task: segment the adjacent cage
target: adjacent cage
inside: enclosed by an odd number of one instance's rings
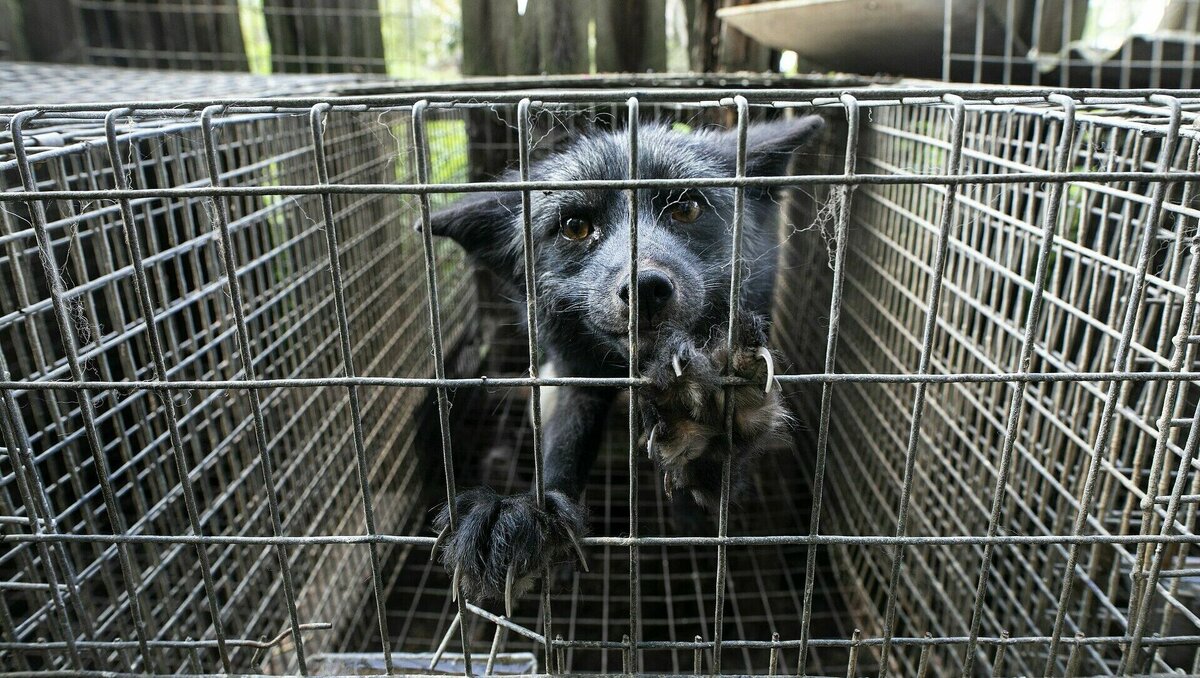
[[[422,52],[422,34],[443,21],[431,8],[400,0],[204,0],[200,2],[160,2],[153,0],[64,0],[52,3],[16,3],[8,15],[13,22],[33,18],[55,29],[40,30],[37,21],[23,34],[15,34],[10,52],[23,57],[65,63],[191,71],[259,72],[320,74],[339,73],[414,75],[426,57]]]
[[[1200,0],[943,0],[943,39],[941,73],[943,81],[1069,87],[1138,87],[1191,88],[1200,83],[1197,58],[1200,54]]]
[[[465,92],[380,92],[258,100],[3,107],[0,322],[3,534],[0,573],[3,666],[20,671],[228,672],[429,670],[430,653],[450,639],[436,670],[485,672],[666,672],[1027,675],[1200,671],[1200,563],[1195,515],[1200,504],[1200,398],[1197,391],[1197,127],[1200,96],[1180,93],[834,85],[818,80],[699,82],[666,79],[521,90],[476,81]],[[723,536],[674,535],[661,490],[618,405],[588,491],[591,571],[553,581],[547,609],[530,593],[512,616],[450,596],[451,579],[431,558],[430,512],[454,485],[524,491],[533,482],[528,392],[570,375],[541,378],[513,312],[453,246],[411,231],[412,223],[525,153],[536,158],[595,126],[628,129],[659,119],[681,132],[816,111],[832,123],[823,145],[801,154],[785,179],[714,177],[712,187],[785,186],[772,341],[790,363],[775,377],[800,420],[791,443],[765,457]],[[514,183],[503,190],[572,190],[572,183]],[[603,190],[664,190],[626,179]]]

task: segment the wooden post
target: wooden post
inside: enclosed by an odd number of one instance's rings
[[[385,73],[386,67],[383,46],[381,21],[377,0],[263,0],[267,29],[270,40],[273,72],[298,73]]]
[[[692,71],[705,73],[717,70],[719,50],[719,24],[716,15],[719,0],[683,0],[687,19],[689,38],[689,64]]]
[[[759,73],[774,70],[774,66],[778,63],[779,53],[749,37],[718,19],[718,45],[717,70],[731,72],[745,71]],[[721,6],[754,4],[757,0],[725,0]]]
[[[528,0],[525,19],[537,22],[539,57],[539,72],[550,74],[565,74],[588,73],[590,69],[588,42],[588,25],[591,18],[591,3],[586,0]]]
[[[664,72],[667,68],[666,30],[666,0],[600,0],[594,3],[596,34],[596,71],[601,72]]]
[[[157,0],[164,7],[161,11],[162,23],[161,29],[154,34],[153,45],[164,54],[180,53],[174,64],[170,63],[170,56],[159,61],[169,67],[200,70],[248,71],[248,62],[242,36],[237,0],[209,0],[207,7],[186,7],[182,11],[177,0]]]
[[[516,0],[462,0],[462,47],[463,51],[462,72],[468,76],[488,76],[533,74],[539,72],[539,55],[536,27],[517,14]]]
[[[518,15],[517,0],[462,0],[462,15],[463,75],[476,76],[588,73],[589,69],[587,26],[591,16],[591,4],[586,0],[529,0],[524,15]]]
[[[21,22],[14,25],[22,26],[20,40],[13,41],[17,58],[39,61],[61,63],[80,63],[84,58],[82,36],[77,15],[69,0],[42,0],[38,2],[25,2],[14,0],[13,4]]]
[[[587,26],[591,16],[591,3],[586,0],[528,0],[524,16],[517,14],[517,0],[462,0],[462,71],[465,76],[486,76],[588,73]],[[512,130],[496,113],[486,110],[469,110],[468,115],[469,156],[470,177],[474,181],[492,178],[504,170],[509,159],[506,147],[510,146]]]
[[[7,60],[27,60],[29,59],[22,29],[21,6],[14,0],[0,0],[0,59]]]

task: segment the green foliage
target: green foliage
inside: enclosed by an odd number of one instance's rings
[[[461,0],[379,0],[380,13],[387,74],[397,78],[438,80],[461,77],[459,62],[461,19]]]
[[[239,0],[239,20],[250,72],[257,74],[269,74],[271,70],[271,50],[263,4],[263,0]]]
[[[467,178],[468,160],[467,150],[468,140],[465,121],[460,119],[444,119],[427,122],[426,129],[430,151],[430,180],[435,183],[465,182]]]
[[[266,219],[269,230],[271,246],[277,247],[289,239],[288,217],[286,211],[289,201],[302,199],[302,196],[268,195],[261,196],[263,207],[267,212]],[[272,257],[272,274],[275,282],[283,282],[295,273],[295,268],[291,248],[285,248],[276,256]],[[270,162],[259,182],[260,186],[282,186],[281,169],[278,162]],[[287,303],[294,304],[294,300],[289,297]]]

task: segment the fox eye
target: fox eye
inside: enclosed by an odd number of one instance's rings
[[[571,217],[563,221],[560,225],[560,233],[563,238],[572,241],[580,241],[590,236],[593,231],[593,225],[591,221],[587,219],[575,217]]]
[[[689,224],[695,222],[701,215],[703,210],[699,202],[695,200],[684,200],[674,205],[670,215],[673,220],[682,223]]]

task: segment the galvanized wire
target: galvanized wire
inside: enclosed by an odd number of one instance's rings
[[[640,355],[639,334],[639,248],[638,244],[639,206],[638,189],[628,190],[629,246],[628,321],[627,326],[629,354],[629,379],[640,378],[639,359]],[[629,536],[636,539],[639,533],[638,516],[638,477],[637,466],[639,459],[639,413],[637,388],[630,386],[628,393],[629,444],[628,449],[629,480],[628,485],[629,507]],[[629,549],[629,632],[630,652],[628,672],[640,672],[641,654],[637,645],[642,639],[640,619],[641,604],[640,557],[638,544],[632,542]],[[640,177],[639,165],[640,155],[639,145],[640,103],[636,97],[631,97],[627,102],[628,150],[628,179],[637,181]]]
[[[846,343],[847,371],[911,370],[918,353],[920,334],[911,323],[912,310],[923,310],[914,294],[905,292],[896,277],[901,266],[914,265],[923,277],[931,269],[921,261],[931,250],[914,248],[927,246],[937,227],[924,217],[928,202],[917,202],[923,193],[898,187],[868,190],[856,221],[863,229],[851,244],[853,266],[848,282],[849,294],[843,301],[843,325],[849,324]],[[951,250],[956,271],[948,286],[954,304],[951,319],[939,320],[939,330],[949,343],[939,350],[939,369],[955,373],[967,365],[987,365],[993,370],[1016,358],[1018,345],[993,343],[999,340],[1011,342],[1021,336],[1001,320],[1013,317],[1013,311],[1001,304],[1006,298],[1003,286],[1015,286],[1032,292],[1033,284],[1007,272],[1022,263],[1015,253],[1037,251],[1035,247],[1015,250],[1003,248],[999,228],[1021,234],[1022,240],[1038,232],[1028,224],[1031,211],[1016,200],[1024,194],[1039,200],[1030,204],[1040,210],[1044,186],[1031,189],[975,186],[968,183],[963,186],[972,191],[960,197],[961,206],[972,216],[969,230],[954,241]],[[979,502],[966,500],[974,492],[983,493],[985,487],[994,486],[995,476],[987,476],[987,484],[976,484],[975,474],[994,469],[995,459],[984,455],[994,448],[998,457],[1003,436],[989,437],[1004,430],[1005,420],[992,413],[1004,411],[996,394],[981,398],[991,380],[984,379],[976,386],[956,386],[935,406],[937,433],[922,435],[942,458],[932,461],[930,471],[917,473],[921,511],[918,519],[924,534],[977,532],[983,535],[987,522],[978,523],[975,516],[989,514]],[[1104,305],[1114,304],[1114,296],[1103,293],[1078,296],[1078,272],[1098,271],[1091,265],[1131,259],[1137,248],[1112,249],[1116,257],[1105,256],[1108,243],[1083,240],[1092,237],[1079,220],[1082,214],[1114,214],[1112,234],[1136,232],[1133,226],[1143,217],[1123,202],[1143,187],[1111,193],[1097,186],[1067,193],[1071,229],[1055,238],[1055,251],[1050,260],[1059,264],[1051,270],[1067,271],[1067,277],[1057,273],[1049,279],[1046,312],[1051,321],[1038,331],[1034,365],[1054,366],[1067,371],[1088,365],[1086,354],[1068,361],[1058,357],[1061,346],[1052,329],[1070,323],[1114,344],[1120,333],[1110,332],[1101,321]],[[1066,501],[1066,507],[1072,506],[1063,483],[1070,482],[1071,467],[1068,456],[1080,437],[1070,428],[1082,426],[1070,417],[1090,400],[1077,400],[1072,410],[1061,406],[1062,396],[1039,395],[1035,398],[1025,398],[1026,420],[1017,439],[1015,460],[1022,494],[1005,490],[1005,521],[1021,519],[1022,513],[1046,515],[1047,522],[1013,523],[1028,534],[1046,531],[1062,535],[1070,526],[1051,523],[1055,504]],[[833,494],[841,511],[834,514],[836,525],[878,535],[882,523],[874,514],[879,501],[902,486],[899,478],[867,484],[867,496],[879,496],[862,502],[863,487],[842,478],[871,478],[880,466],[853,463],[846,467],[847,460],[858,458],[870,464],[887,464],[892,457],[884,453],[898,441],[894,431],[899,424],[886,412],[901,402],[880,389],[855,386],[854,380],[847,380],[847,394],[855,398],[844,401],[843,423],[832,421],[832,438],[846,449],[863,450],[833,458],[841,469],[834,477]],[[971,565],[958,563],[969,550],[926,551],[932,557],[918,559],[913,573],[903,578],[905,635],[920,635],[922,622],[937,629],[935,636],[949,631],[933,610],[946,608],[971,609],[976,583],[971,582],[971,594],[963,599]],[[970,114],[972,143],[963,155],[978,168],[994,164],[1007,170],[1027,167],[1029,162],[1049,162],[1051,154],[1036,121],[1025,117],[1022,112],[998,110],[990,113]],[[993,542],[997,553],[1006,554],[1003,560],[1006,581],[991,585],[983,617],[985,627],[995,634],[1006,629],[996,624],[1036,624],[1046,606],[1038,600],[1049,591],[1039,591],[1038,574],[1028,574],[1053,563],[1043,564],[1045,557],[1060,551],[1023,550],[1028,555],[1042,560],[1007,555],[1012,547]],[[900,145],[897,129],[947,129],[944,117],[921,116],[915,109],[895,118],[884,118],[876,110],[865,161],[877,167],[894,167],[917,161],[940,169],[946,155],[921,158],[924,134],[906,134],[916,145]],[[1114,592],[1107,584],[1129,574],[1126,565],[1092,561],[1087,568],[1098,571],[1100,589],[1086,578],[1088,595],[1071,618],[1102,626],[1125,597],[1119,588]],[[1087,122],[1072,149],[1076,171],[1087,172],[1112,166],[1121,152],[1139,157],[1154,146],[1103,148],[1092,143],[1100,131]],[[1103,506],[1120,508],[1126,496],[1138,501],[1148,493],[1131,482],[1128,462],[1106,460],[1102,477],[1113,481]],[[1157,358],[1156,342],[1140,338],[1132,343],[1144,369],[1167,369],[1169,361]],[[881,573],[874,558],[855,556],[843,566],[866,572],[864,587],[877,586]],[[1079,659],[1093,671],[1116,671],[1116,655],[1089,650]],[[1174,597],[1189,595],[1185,584],[1174,593],[1160,586],[1156,589],[1165,595],[1156,606],[1178,611],[1175,616],[1183,615],[1188,604]],[[1125,522],[1126,528],[1089,520],[1089,530],[1099,535],[1113,535],[1139,532],[1138,522]],[[1007,651],[1005,659],[1006,673],[1029,671],[1028,662],[1039,654]],[[943,670],[961,672],[961,665],[946,662],[948,658],[936,652],[920,659],[924,663],[944,666]],[[1043,436],[1049,433],[1060,437],[1065,443],[1044,443],[1049,446],[1030,449],[1030,436]],[[1134,443],[1151,439],[1146,429],[1139,427],[1121,435],[1121,440]],[[1175,519],[1171,533],[1177,536],[1194,531],[1187,523]],[[1030,390],[1065,389],[1066,382],[1046,383],[1029,385]],[[1134,421],[1136,410],[1127,405],[1118,409],[1120,421]],[[1174,284],[1152,274],[1150,285],[1156,292]],[[880,435],[866,436],[859,432],[867,430],[886,432],[886,445],[879,446]],[[902,666],[917,670],[916,657],[899,657]],[[1106,131],[1101,139],[1123,141],[1119,133]],[[1117,270],[1124,277],[1137,270],[1122,264]],[[1185,293],[1181,283],[1179,289],[1165,294],[1182,299]],[[845,518],[841,514],[858,503],[870,513],[855,509]],[[1003,362],[990,357],[1004,355],[1003,350],[1014,350]],[[811,419],[819,419],[814,406],[818,401],[813,393]],[[816,354],[807,363],[819,365],[824,358]],[[1090,389],[1082,394],[1090,398],[1104,394]],[[1150,401],[1157,418],[1161,401]],[[813,308],[795,300],[788,307]],[[1090,607],[1105,610],[1101,616],[1086,611]],[[864,625],[871,628],[873,615],[865,615]],[[1022,297],[1008,298],[1023,304],[1016,309],[1026,309]],[[871,250],[876,242],[887,245],[885,249]],[[925,514],[940,510],[938,521]],[[1033,270],[1035,261],[1030,257],[1024,265]],[[1161,502],[1157,502],[1156,519],[1161,519]],[[950,146],[939,143],[934,148],[949,150]],[[888,333],[864,333],[867,328]],[[1178,448],[1172,444],[1169,455],[1175,455]],[[1162,336],[1149,329],[1146,336]],[[1113,552],[1096,546],[1092,551]],[[1166,244],[1167,233],[1157,240]],[[1181,156],[1172,161],[1178,168]],[[930,493],[930,486],[936,486],[939,491]],[[984,340],[987,331],[994,337]],[[970,620],[960,620],[965,628]],[[919,238],[913,233],[914,221]],[[941,353],[952,349],[958,353]],[[1095,421],[1089,417],[1079,421]],[[1138,447],[1129,446],[1130,453]]]
[[[729,359],[724,369],[726,377],[732,368],[732,355],[739,339],[738,335],[744,262],[742,253],[745,211],[745,187],[735,188],[731,230],[730,287],[728,298],[728,316],[725,337],[725,346]],[[725,441],[727,451],[722,460],[717,530],[719,539],[728,536],[731,495],[731,472],[734,449],[734,386],[725,386]],[[720,544],[717,550],[716,586],[713,637],[712,674],[721,674],[722,648],[728,569],[728,545]],[[746,174],[749,103],[740,95],[733,98],[736,112],[735,178],[744,178]]]
[[[429,308],[429,326],[431,335],[435,378],[445,379],[445,363],[437,273],[437,265],[430,218],[432,212],[427,194],[420,198],[420,219],[425,265],[425,277]],[[454,531],[458,522],[457,495],[453,468],[447,393],[445,386],[438,386],[437,391],[437,403],[444,475],[449,529]],[[430,170],[428,144],[424,115],[427,107],[423,101],[417,103],[412,109],[413,144],[416,151],[417,180],[421,183],[427,182]],[[465,675],[471,676],[471,660],[466,622],[459,624]],[[458,606],[458,619],[465,619],[467,601],[458,587],[452,583],[451,594]]]
[[[120,200],[122,225],[129,257],[133,267],[135,287],[141,314],[145,321],[154,363],[155,378],[164,382],[167,378],[167,365],[158,328],[153,318],[153,307],[143,261],[142,247],[130,201]],[[174,394],[168,392],[158,394],[167,416],[172,451],[188,517],[189,526],[193,534],[200,535],[202,531],[194,490],[190,482],[190,475],[182,445]],[[226,646],[226,638],[211,572],[212,566],[207,552],[200,544],[196,549],[223,671],[232,674],[232,667]],[[114,122],[123,111],[112,111],[106,118],[106,143],[114,178],[119,186],[128,188],[128,178],[122,167]]]
[[[831,373],[836,369],[837,343],[840,326],[841,303],[844,286],[846,251],[854,185],[850,184],[844,188],[840,197],[834,236],[831,246],[834,258],[830,297],[829,316],[823,372]],[[832,403],[832,382],[822,384],[821,400],[813,477],[813,499],[810,517],[809,535],[820,534],[820,519],[823,508],[826,463],[829,444],[829,427]],[[805,569],[804,609],[802,615],[801,642],[797,673],[804,677],[807,667],[807,644],[810,637],[811,611],[817,551],[814,547],[808,551]],[[856,172],[860,126],[860,110],[856,98],[847,94],[842,98],[846,107],[847,129],[844,166],[846,175],[851,176]]]
[[[933,341],[935,332],[951,229],[954,224],[958,184],[950,184],[939,209],[939,225],[932,270],[932,278],[926,303],[919,360],[916,373],[920,375],[930,372]],[[905,461],[895,529],[897,536],[904,536],[907,529],[907,517],[917,453],[920,442],[920,428],[925,409],[926,385],[918,383],[915,388]],[[892,556],[891,574],[887,591],[887,608],[884,614],[884,643],[881,650],[879,678],[884,678],[889,668],[889,656],[896,611],[896,598],[903,562],[904,550],[902,546],[896,548]],[[965,124],[965,107],[962,98],[948,94],[947,101],[953,108],[953,120],[950,134],[951,150],[947,165],[949,175],[956,174],[961,166]]]
[[[529,376],[533,379],[539,378],[540,347],[538,339],[537,279],[534,252],[533,219],[530,191],[521,191],[521,205],[524,283],[527,324],[527,344]],[[545,508],[545,491],[544,455],[542,447],[542,423],[541,386],[534,384],[530,390],[530,406],[532,430],[533,486],[538,508]],[[531,100],[523,99],[517,106],[519,178],[523,181],[529,180],[530,164],[530,118]],[[541,598],[543,638],[552,635],[552,618],[550,592],[550,571],[548,565],[542,568]],[[544,658],[548,673],[556,673],[562,670],[555,662],[556,657],[546,644]],[[494,653],[488,657],[491,664]]]
[[[240,282],[238,278],[234,244],[230,236],[228,203],[220,198],[212,215],[217,228],[225,280],[232,303],[241,369],[251,382],[256,378],[249,329],[246,321]],[[269,449],[260,393],[254,389],[248,392],[253,424],[273,536],[282,536],[283,530],[272,460]],[[280,543],[276,549],[293,641],[296,647],[297,664],[301,675],[308,675],[296,599],[295,588],[286,546]],[[204,108],[200,118],[204,145],[204,154],[210,182],[215,186],[221,183],[221,172],[211,117],[223,111],[219,105]]]
[[[48,275],[55,320],[64,346],[72,377],[77,381],[83,380],[84,376],[73,326],[63,296],[65,285],[53,252],[47,227],[44,203],[35,201],[29,206],[42,264]],[[119,535],[127,532],[124,518],[117,505],[108,463],[103,450],[91,394],[84,389],[80,394],[81,411],[89,448],[98,473],[98,480],[112,532]],[[155,666],[147,644],[147,630],[138,593],[139,579],[133,569],[127,547],[121,545],[117,548],[125,591],[130,603],[129,610],[145,668],[153,672]],[[24,193],[31,194],[37,192],[37,182],[24,147],[23,132],[24,122],[37,113],[29,112],[14,116],[11,125],[13,131],[14,147]]]
[[[346,302],[332,195],[322,195],[322,202],[330,271],[341,350],[342,370],[345,376],[353,378],[356,374]],[[349,385],[347,391],[353,425],[353,434],[357,476],[363,503],[365,528],[368,535],[378,534],[370,482],[369,463],[367,458],[362,411],[357,387]],[[381,558],[376,544],[368,546],[371,574],[386,674],[390,676],[393,670],[381,572]],[[322,184],[328,184],[330,180],[324,139],[325,119],[328,106],[317,105],[313,108],[310,120],[317,180]]]
[[[1155,184],[1152,190],[1152,202],[1142,226],[1136,258],[1136,271],[1127,298],[1120,340],[1114,352],[1114,370],[1124,368],[1144,289],[1150,254],[1149,250],[1160,216],[1161,206],[1165,199],[1166,184]],[[1099,426],[1076,519],[1070,534],[1080,534],[1084,528],[1091,506],[1097,477],[1100,471],[1100,456],[1109,445],[1112,419],[1118,403],[1118,391],[1122,382],[1112,381],[1109,385],[1104,401],[1106,406],[1100,417]],[[1079,547],[1073,544],[1068,551],[1062,587],[1044,674],[1048,677],[1055,669],[1056,653],[1064,627],[1067,607],[1071,596]],[[1180,103],[1173,98],[1161,95],[1156,101],[1168,107],[1171,112],[1166,140],[1160,151],[1158,169],[1163,170],[1170,166],[1178,139],[1180,120]]]
[[[412,41],[420,26],[409,3],[381,4],[375,0],[330,0],[320,3],[262,2],[249,5],[232,0],[208,0],[202,3],[162,3],[143,0],[72,0],[54,5],[62,11],[48,15],[63,24],[53,59],[87,64],[183,71],[242,71],[265,66],[275,73],[385,73],[390,58],[408,77],[420,58]]]
[[[1042,235],[1038,245],[1038,252],[1033,280],[1035,286],[1024,323],[1025,329],[1017,365],[1018,371],[1028,370],[1034,349],[1034,337],[1043,305],[1047,271],[1052,242],[1059,225],[1059,216],[1063,203],[1063,187],[1055,184],[1048,193]],[[1025,384],[1013,384],[1013,392],[1008,411],[1004,441],[999,460],[997,476],[987,528],[987,536],[994,536],[998,532],[1004,496],[1011,470],[1012,452],[1018,430]],[[1054,162],[1057,171],[1066,171],[1073,140],[1075,105],[1071,99],[1062,97],[1055,100],[1064,107],[1065,117],[1059,130]],[[978,638],[994,548],[986,544],[981,559],[979,578],[972,611],[971,638]],[[975,642],[969,642],[964,653],[962,675],[969,678],[975,659]]]

